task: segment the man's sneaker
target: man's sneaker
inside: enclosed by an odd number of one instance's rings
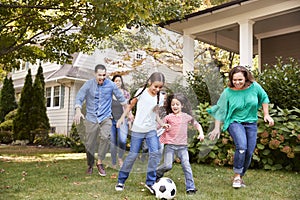
[[[86,172],[86,174],[91,175],[93,172],[93,167],[91,166],[89,166]]]
[[[186,191],[187,195],[192,195],[196,194],[197,190],[196,188],[194,189],[190,189]]]
[[[246,187],[246,185],[244,181],[243,180],[242,178],[241,181],[241,187]]]
[[[115,190],[118,191],[123,191],[125,186],[124,184],[120,183],[119,183],[115,186]]]
[[[106,176],[106,174],[105,170],[103,166],[103,164],[97,164],[96,167],[97,165],[98,172],[100,176]]]
[[[155,195],[155,191],[152,186],[148,185],[145,184],[145,187],[149,190],[151,194]]]
[[[242,187],[242,181],[240,177],[235,177],[233,181],[232,186],[234,188],[238,188]]]

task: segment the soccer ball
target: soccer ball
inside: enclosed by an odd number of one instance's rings
[[[157,181],[153,186],[153,188],[155,191],[156,198],[163,200],[169,200],[173,199],[176,195],[176,186],[173,180],[169,178],[165,177],[163,177],[158,180]]]

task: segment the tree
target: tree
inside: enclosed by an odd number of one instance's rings
[[[43,69],[41,65],[40,64],[36,75],[35,78],[33,86],[32,101],[32,107],[30,119],[28,119],[32,121],[32,125],[31,136],[33,139],[38,133],[41,138],[46,139],[48,136],[48,132],[50,128],[49,120],[46,111],[47,111],[45,101],[45,97],[44,93],[45,89],[45,85],[43,73]]]
[[[19,106],[17,112],[17,113],[13,121],[14,140],[29,140],[30,143],[32,143],[34,139],[31,135],[32,125],[31,115],[32,111],[32,102],[33,104],[32,97],[33,89],[32,85],[32,81],[31,70],[29,69],[27,74],[25,80],[24,86],[21,93],[21,97],[19,102]]]
[[[0,123],[4,121],[5,116],[11,111],[17,108],[17,105],[15,97],[15,90],[13,84],[12,78],[11,77],[9,78],[5,77],[3,84],[2,91],[1,89],[0,106]]]
[[[200,7],[202,1],[196,0],[136,0],[132,1],[108,0],[47,0],[40,1],[32,0],[23,1],[7,0],[2,0],[0,4],[0,68],[8,70],[19,67],[20,59],[35,64],[37,59],[52,62],[66,62],[72,53],[77,52],[88,52],[94,49],[97,43],[110,35],[114,35],[127,25],[132,26],[137,24],[146,26],[151,24],[155,24],[172,19],[180,19],[185,15],[194,11]]]

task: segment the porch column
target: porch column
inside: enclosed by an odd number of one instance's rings
[[[253,67],[252,59],[253,57],[253,27],[254,21],[250,20],[243,20],[238,22],[239,24],[239,47],[240,61],[240,65],[246,66]]]
[[[187,73],[187,72],[195,70],[194,69],[194,43],[195,43],[193,38],[189,35],[184,34],[183,37],[183,73],[184,77]]]

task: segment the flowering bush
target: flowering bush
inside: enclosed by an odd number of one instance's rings
[[[300,142],[299,138],[300,132],[300,109],[296,108],[292,109],[282,109],[278,108],[276,109],[272,108],[270,111],[270,114],[273,118],[276,124],[272,127],[267,126],[263,121],[262,112],[259,112],[258,131],[258,135],[257,148],[253,157],[253,162],[254,166],[261,168],[275,170],[284,168],[288,170],[292,169],[295,170],[300,170]]]

